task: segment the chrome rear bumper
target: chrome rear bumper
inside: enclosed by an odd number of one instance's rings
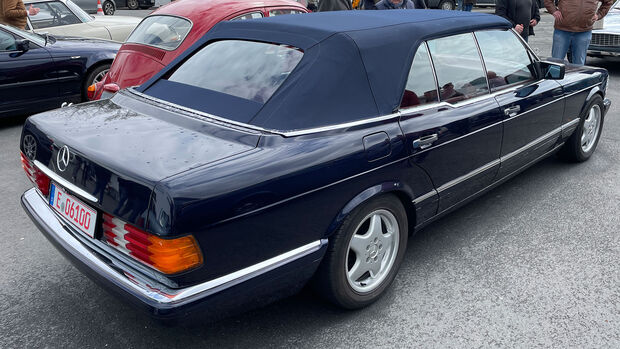
[[[139,306],[146,307],[151,315],[158,317],[176,317],[180,308],[185,310],[211,296],[239,285],[243,287],[246,282],[257,279],[268,285],[273,279],[281,277],[283,273],[290,274],[290,269],[300,269],[293,274],[304,275],[306,279],[312,275],[326,248],[327,240],[318,240],[256,264],[212,280],[189,287],[176,289],[170,288],[150,278],[145,277],[104,250],[97,247],[98,240],[89,242],[69,224],[54,212],[43,197],[33,188],[24,193],[21,200],[25,210],[44,235],[77,267],[95,281]],[[305,282],[305,280],[296,280],[296,282]],[[239,296],[239,290],[234,295]]]

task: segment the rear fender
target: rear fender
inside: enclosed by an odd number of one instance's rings
[[[328,228],[325,237],[331,236],[342,224],[346,217],[362,204],[373,198],[387,194],[393,194],[397,196],[402,203],[407,213],[409,226],[414,226],[415,218],[415,210],[412,202],[413,192],[409,186],[399,181],[390,181],[381,183],[366,189],[358,194],[347,203],[337,215]]]

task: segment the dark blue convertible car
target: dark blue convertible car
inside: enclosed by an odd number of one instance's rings
[[[23,167],[36,186],[23,195],[22,204],[34,222],[53,244],[92,279],[161,318],[214,313],[274,299],[296,291],[309,281],[320,294],[344,308],[360,308],[378,299],[393,280],[403,259],[409,235],[556,151],[570,161],[586,161],[595,151],[610,102],[605,97],[609,74],[603,69],[541,61],[502,18],[493,15],[411,10],[324,13],[221,23],[143,86],[118,92],[112,99],[73,106],[29,117],[23,129],[21,145]]]
[[[62,37],[57,38],[49,35],[39,35],[0,24],[0,117],[20,114],[33,113],[60,107],[63,102],[71,103],[86,100],[86,89],[94,82],[100,81],[108,70],[121,44],[103,40]]]

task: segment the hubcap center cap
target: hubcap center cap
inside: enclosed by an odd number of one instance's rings
[[[369,247],[369,254],[370,258],[375,258],[377,256],[378,252],[378,248],[376,244],[371,244]]]

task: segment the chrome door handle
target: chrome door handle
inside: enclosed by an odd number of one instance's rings
[[[521,109],[520,106],[516,105],[516,106],[509,107],[504,109],[504,113],[506,116],[513,117],[517,115]]]
[[[414,149],[425,149],[431,146],[434,142],[438,140],[438,136],[437,134],[433,134],[431,135],[427,135],[413,141],[413,145]]]

